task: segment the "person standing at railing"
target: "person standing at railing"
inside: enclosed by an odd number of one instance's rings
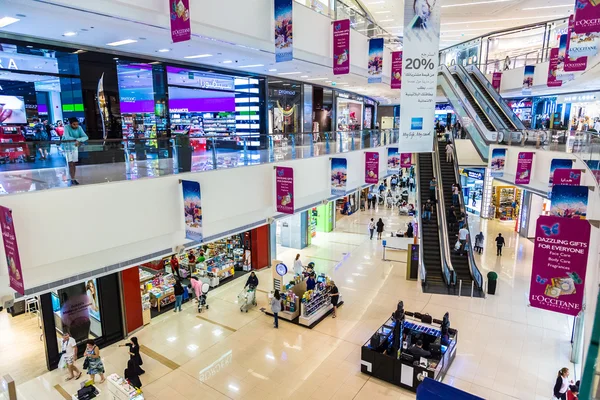
[[[63,138],[63,147],[68,164],[71,181],[71,185],[79,185],[79,183],[76,179],[76,164],[78,161],[78,150],[81,143],[85,142],[89,139],[83,129],[79,126],[79,122],[77,118],[71,117],[67,126],[65,126]]]

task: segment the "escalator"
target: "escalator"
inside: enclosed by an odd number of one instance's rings
[[[489,92],[479,80],[475,77],[471,76],[472,80],[475,84],[490,106],[494,108],[498,116],[507,127],[511,130],[517,130],[517,128],[513,122],[503,111],[496,103],[492,96]]]
[[[479,118],[486,128],[487,130],[492,131],[496,131],[495,127],[493,126],[485,112],[481,108],[474,98],[468,90],[458,75],[453,74],[454,81],[455,81],[465,97],[471,105]]]

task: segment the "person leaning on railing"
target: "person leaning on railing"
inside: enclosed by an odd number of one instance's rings
[[[64,133],[62,140],[66,158],[69,165],[69,170],[71,181],[71,185],[79,185],[79,183],[76,179],[76,164],[79,160],[79,155],[78,150],[81,143],[85,142],[89,139],[83,129],[79,126],[79,122],[77,118],[71,117],[67,126],[65,126]]]

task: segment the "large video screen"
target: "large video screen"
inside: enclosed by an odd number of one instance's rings
[[[24,98],[20,96],[10,96],[0,95],[0,124],[26,124],[26,118]]]

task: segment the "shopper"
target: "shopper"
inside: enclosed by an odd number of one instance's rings
[[[124,378],[128,380],[130,384],[136,388],[141,388],[142,384],[139,375],[139,369],[137,364],[134,359],[130,358],[127,363],[127,367],[124,371]]]
[[[556,398],[560,400],[567,400],[567,394],[566,394],[569,389],[570,384],[574,383],[573,381],[568,379],[570,373],[568,368],[562,368],[558,373],[556,381],[554,386],[553,393]]]
[[[46,160],[48,156],[48,151],[50,147],[48,131],[47,131],[45,126],[41,123],[39,119],[35,118],[33,119],[34,125],[35,139],[38,143],[37,145],[37,149],[40,155],[40,160]]]
[[[245,288],[249,286],[252,288],[256,288],[258,286],[259,282],[258,278],[253,270],[250,274],[244,287]]]
[[[372,240],[375,229],[375,223],[373,218],[372,217],[368,225],[368,229],[370,234],[370,240]]]
[[[475,207],[476,205],[476,199],[477,193],[474,191],[472,194],[471,199],[472,197],[472,206]]]
[[[297,254],[293,264],[293,270],[295,275],[297,275],[302,276],[303,272],[303,265],[301,260],[300,259],[300,254]]]
[[[456,228],[457,219],[454,207],[452,206],[451,206],[447,214],[447,221],[449,229],[452,233]]]
[[[332,281],[334,280],[330,281],[330,289],[329,296],[331,299],[331,303],[333,307],[333,318],[336,318],[337,314],[337,306],[339,299],[339,290],[336,285],[334,281]]]
[[[75,361],[77,360],[77,352],[78,354],[77,345],[75,339],[71,337],[69,333],[65,332],[63,335],[62,346],[63,360],[69,372],[69,375],[66,379],[66,381],[72,380],[74,377],[77,381],[81,376],[82,374],[79,370],[75,365]]]
[[[575,384],[570,386],[568,391],[567,392],[567,400],[578,400],[579,396],[578,398],[580,387],[580,381],[577,381]]]
[[[465,228],[467,227],[462,227],[459,231],[458,236],[460,243],[460,254],[463,255],[466,253],[467,239],[468,241],[469,231]]]
[[[397,179],[396,175],[393,175],[391,179],[391,188],[394,192],[396,190],[398,183],[398,177]]]
[[[481,254],[483,249],[484,237],[483,233],[480,230],[480,233],[476,235],[475,240],[475,248],[474,246],[475,251]]]
[[[411,238],[415,237],[414,236],[412,223],[410,222],[408,222],[407,225],[406,237]]]
[[[409,188],[411,192],[414,191],[415,187],[415,181],[413,177],[411,176],[408,181]]]
[[[200,297],[202,296],[202,285],[203,283],[195,277],[191,277],[189,285],[188,283],[188,289],[190,289],[194,294],[197,300],[200,301]]]
[[[274,328],[278,329],[278,314],[281,310],[281,297],[279,291],[280,290],[275,290],[273,297],[271,299],[271,310],[274,316]]]
[[[78,150],[81,143],[86,142],[89,138],[80,126],[77,118],[71,117],[69,119],[69,123],[64,129],[64,134],[62,138],[66,159],[68,163],[71,182],[71,185],[79,185],[79,183],[76,179],[76,164],[78,161]]]
[[[312,290],[314,290],[316,286],[316,282],[315,275],[314,273],[311,273],[308,277],[306,281],[307,291]]]
[[[381,218],[380,217],[377,223],[376,222],[377,234],[377,238],[378,240],[382,239],[382,234],[384,230],[384,226],[385,226]]]
[[[430,182],[429,186],[430,192],[430,199],[435,202],[436,194],[437,181],[435,177],[433,177]]]
[[[182,306],[184,290],[183,286],[181,284],[181,280],[177,278],[176,279],[175,283],[173,287],[176,300],[175,303],[175,307],[174,312],[180,311],[181,313],[182,309]]]
[[[144,364],[140,354],[140,348],[137,337],[130,337],[130,342],[119,346],[120,347],[128,347],[129,349],[130,359],[133,359],[136,363],[138,370],[139,375],[142,375],[146,372],[140,367]]]
[[[199,251],[199,257],[198,255],[197,261],[198,263],[202,263],[204,262],[206,258],[205,257],[204,251],[202,250]]]
[[[446,162],[450,163],[453,162],[453,146],[451,142],[448,142],[446,145],[445,149],[446,157]]]
[[[188,265],[190,273],[191,273],[195,271],[196,263],[196,258],[193,252],[193,250],[190,250],[187,257],[188,259]]]
[[[99,374],[101,379],[99,383],[104,383],[105,379],[104,375],[105,371],[103,363],[100,356],[100,352],[98,347],[93,339],[88,339],[85,354],[87,366],[87,372],[91,377],[92,383],[95,384],[95,375]]]
[[[505,239],[503,238],[501,233],[500,232],[495,240],[497,248],[497,256],[502,256],[502,249],[505,245]]]
[[[177,278],[181,279],[179,267],[179,261],[176,254],[173,254],[170,261],[170,267],[171,265],[172,272]]]
[[[431,215],[434,206],[430,199],[429,198],[423,206],[423,220],[426,219],[430,221],[431,219]]]
[[[369,190],[367,197],[367,203],[368,209],[371,209],[371,206],[373,198],[373,193],[370,191]]]
[[[453,205],[458,205],[459,203],[459,187],[457,184],[453,184],[452,187],[452,199]]]

